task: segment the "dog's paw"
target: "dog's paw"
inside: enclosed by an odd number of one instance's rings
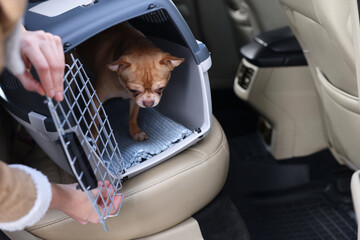
[[[144,132],[139,132],[132,136],[132,138],[136,141],[137,141],[141,142],[146,140],[147,138],[148,140],[148,135]]]

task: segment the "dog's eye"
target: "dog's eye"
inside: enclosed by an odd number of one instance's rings
[[[155,90],[156,93],[161,94],[165,87],[162,87]]]
[[[129,89],[129,90],[133,95],[134,96],[138,96],[141,92],[137,90]]]

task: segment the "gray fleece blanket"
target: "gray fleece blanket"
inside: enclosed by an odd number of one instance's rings
[[[123,169],[127,169],[140,163],[164,151],[193,133],[191,131],[180,124],[165,116],[160,113],[154,108],[140,109],[138,120],[139,127],[148,134],[149,138],[145,141],[141,142],[137,142],[132,139],[129,133],[128,127],[129,109],[129,103],[127,100],[119,99],[112,99],[105,103],[104,106],[107,116],[108,115],[111,126],[113,129],[115,138],[119,146],[123,161]],[[105,163],[108,164],[108,160],[104,159]]]

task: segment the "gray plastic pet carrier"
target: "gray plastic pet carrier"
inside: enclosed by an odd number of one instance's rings
[[[136,0],[123,1],[115,0],[81,0],[71,1],[50,0],[46,1],[30,1],[25,19],[25,25],[28,30],[43,30],[61,36],[65,52],[68,56],[64,80],[65,100],[59,103],[47,98],[26,91],[15,77],[5,70],[0,81],[0,93],[5,107],[28,131],[35,141],[39,144],[52,160],[65,170],[76,177],[81,188],[87,193],[104,224],[104,220],[112,214],[117,215],[119,212],[113,213],[113,202],[114,194],[109,194],[109,199],[103,199],[101,195],[93,196],[89,190],[96,188],[102,189],[110,183],[109,193],[120,191],[122,182],[162,162],[197,142],[210,131],[212,113],[209,83],[207,72],[211,65],[211,60],[206,46],[195,39],[181,15],[170,0],[156,0],[152,1]],[[164,92],[159,105],[150,109],[140,109],[139,118],[139,126],[148,133],[149,139],[140,143],[132,140],[127,130],[128,104],[122,99],[112,99],[97,107],[94,101],[97,97],[88,74],[80,60],[73,53],[84,41],[101,32],[126,20],[150,39],[157,47],[177,57],[185,58],[184,62],[172,72],[171,78]],[[96,118],[100,123],[95,137],[90,130]],[[98,206],[99,200],[107,207],[102,211]]]

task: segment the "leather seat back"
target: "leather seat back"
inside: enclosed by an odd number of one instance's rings
[[[280,0],[283,10],[291,28],[298,39],[303,49],[313,76],[321,102],[329,147],[340,162],[344,162],[352,168],[360,168],[360,149],[358,146],[360,139],[359,128],[360,120],[359,97],[355,63],[355,54],[352,32],[350,0]]]

